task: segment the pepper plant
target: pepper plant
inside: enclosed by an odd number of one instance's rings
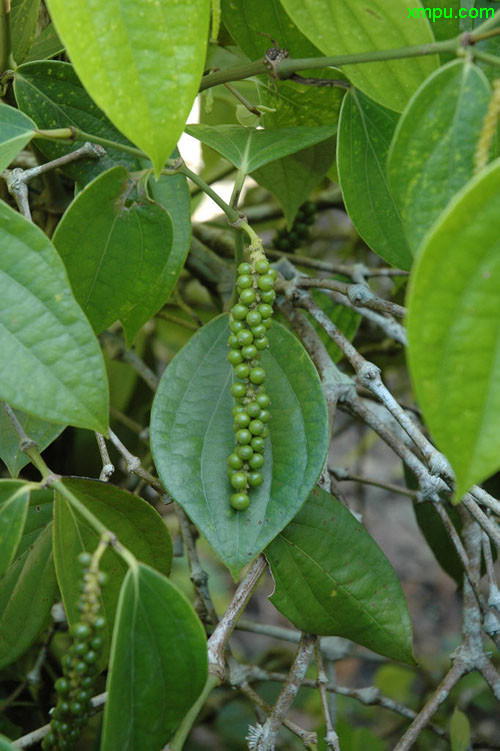
[[[500,540],[498,486],[500,463],[500,30],[493,1],[450,0],[411,10],[400,0],[38,0],[0,0],[0,592],[0,748],[148,751],[191,749],[439,749],[495,748],[494,735],[473,722],[479,709],[461,688],[472,673],[491,691],[481,706],[495,725],[492,702],[499,699],[500,596],[494,564]],[[415,695],[385,695],[379,688],[342,685],[332,667],[352,658],[420,675],[409,610],[396,570],[363,525],[363,508],[345,490],[350,480],[394,495],[394,504],[413,503],[417,524],[440,566],[457,582],[463,632]],[[375,480],[338,465],[343,434],[350,425],[386,444],[398,462],[399,475]],[[234,636],[245,629],[297,645],[277,672],[272,650],[259,657]],[[242,617],[251,597],[270,595],[275,623]],[[237,734],[227,740],[235,690],[245,706]],[[201,147],[202,164],[194,169],[182,133]],[[369,716],[339,703],[336,697],[376,706]],[[201,195],[215,207],[210,221],[196,218]],[[199,740],[211,725],[212,746]],[[302,716],[293,713],[298,692]]]

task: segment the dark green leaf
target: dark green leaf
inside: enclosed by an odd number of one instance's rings
[[[166,526],[159,514],[144,500],[125,491],[99,481],[64,478],[64,485],[138,558],[164,574],[169,574],[172,556],[171,540]],[[82,551],[93,552],[99,543],[99,536],[84,518],[80,516],[63,496],[56,494],[54,521],[54,557],[58,581],[69,624],[79,621],[79,613],[77,609],[82,573],[77,558]],[[106,619],[106,635],[107,646],[104,651],[107,655],[121,585],[127,570],[126,564],[112,549],[108,549],[101,558],[100,569],[108,574],[108,580],[102,590],[101,611]]]
[[[451,462],[457,478],[455,498],[459,499],[472,485],[487,478],[500,467],[500,428],[498,417],[500,410],[500,242],[497,228],[500,211],[500,164],[498,160],[470,182],[452,202],[436,224],[424,243],[411,279],[408,297],[409,366],[420,407],[435,441]]]
[[[455,548],[433,502],[427,501],[414,504],[414,510],[418,525],[437,561],[444,571],[455,580],[457,586],[461,586],[463,579],[463,567]],[[460,518],[454,509],[448,507],[447,512],[459,532],[461,528]]]
[[[64,51],[64,46],[60,40],[52,23],[49,23],[34,40],[27,55],[24,59],[24,63],[49,59]]]
[[[35,34],[40,3],[40,0],[11,0],[10,7],[10,26],[12,50],[13,57],[17,64],[21,63],[24,59],[31,45]]]
[[[107,685],[108,695],[104,714],[101,751],[157,751],[162,748],[203,689],[207,676],[206,635],[191,605],[180,591],[163,576],[146,566],[140,564],[128,571],[120,593]]]
[[[29,502],[29,485],[23,482],[15,480],[4,479],[0,481],[0,578],[3,577],[14,557],[20,541],[26,520]]]
[[[372,0],[369,4],[364,0],[310,0],[306,3],[301,0],[281,0],[283,6],[297,26],[324,55],[332,56],[398,48],[428,43],[434,41],[428,20],[421,18],[408,20],[406,0]],[[405,60],[396,60],[345,66],[344,70],[354,85],[380,104],[400,112],[414,91],[438,65],[437,55]]]
[[[383,553],[363,527],[342,504],[323,490],[316,488],[311,493],[304,507],[265,551],[275,582],[275,591],[271,598],[272,603],[301,630],[317,634],[342,636],[385,656],[406,662],[412,662],[412,629],[405,599],[395,572]]]
[[[138,6],[136,0],[86,0],[50,0],[48,4],[51,16],[85,88],[117,128],[145,152],[153,163],[157,176],[176,144],[197,94],[203,70],[207,43],[210,7],[209,0],[185,0],[181,3],[159,0]]]
[[[254,172],[252,176],[258,183],[275,195],[283,209],[287,223],[288,230],[290,229],[300,206],[306,201],[312,191],[321,181],[327,172],[335,157],[335,144],[334,139],[328,139],[320,143],[271,163]]]
[[[389,174],[391,189],[400,210],[409,244],[415,253],[426,233],[453,196],[459,191],[472,176],[475,150],[491,94],[491,90],[485,75],[469,61],[457,60],[441,68],[429,78],[413,97],[401,118],[394,135],[389,155]]]
[[[2,615],[0,622],[0,667],[10,664],[16,660],[30,647],[48,622],[49,613],[57,595],[57,587],[52,554],[51,525],[47,525],[30,546],[16,559],[0,582],[0,611]]]
[[[453,713],[450,723],[450,729],[451,751],[467,751],[470,749],[471,729],[467,716],[456,707]]]
[[[165,209],[148,198],[135,193],[135,185],[124,168],[117,166],[95,179],[82,190],[71,204],[58,225],[53,238],[54,244],[65,264],[75,296],[96,332],[100,333],[118,319],[122,321],[130,344],[139,329],[164,304],[177,280],[185,258],[185,249],[172,258],[172,223]]]
[[[276,322],[269,331],[270,350],[263,353],[262,363],[266,373],[266,390],[272,400],[270,430],[265,453],[264,484],[252,490],[250,508],[245,512],[234,512],[230,506],[231,487],[226,475],[227,459],[234,446],[233,418],[231,412],[233,401],[229,390],[232,382],[232,369],[227,360],[228,316],[219,316],[203,327],[174,358],[167,368],[158,388],[151,417],[151,442],[156,465],[162,480],[169,492],[181,505],[234,574],[255,557],[298,511],[321,472],[328,447],[328,420],[325,400],[316,371],[306,352],[296,338]]]
[[[36,125],[31,119],[18,110],[4,103],[0,103],[0,172],[7,167],[30,140],[33,136]]]
[[[2,306],[0,313],[0,347],[4,361],[9,363],[9,368],[3,371],[0,389],[0,398],[15,407],[46,420],[107,432],[108,418],[108,389],[103,358],[97,341],[86,318],[73,297],[63,264],[50,241],[40,229],[2,202],[0,209],[0,295]]]
[[[0,457],[7,467],[12,477],[17,477],[21,469],[30,462],[29,458],[20,448],[19,438],[5,412],[1,409],[0,414]],[[65,426],[51,423],[29,415],[19,410],[14,410],[16,416],[24,430],[36,443],[41,452],[60,435]]]
[[[386,163],[389,147],[398,119],[395,113],[374,102],[357,90],[352,89],[346,94],[342,107],[339,128],[337,156],[337,164],[340,183],[347,211],[357,231],[372,250],[394,266],[407,270],[411,267],[412,256],[406,239],[400,214],[393,198],[386,175]]]
[[[246,174],[253,172],[266,164],[325,140],[335,133],[336,128],[327,126],[314,128],[299,127],[293,128],[284,128],[273,130],[258,130],[236,125],[207,126],[199,124],[186,126],[186,133],[200,140],[217,151]]]
[[[73,126],[87,133],[119,143],[127,145],[132,145],[112,124],[86,92],[70,64],[56,61],[43,61],[23,65],[15,70],[14,89],[17,102],[21,110],[33,118],[39,129],[52,129]],[[131,171],[142,168],[137,158],[118,149],[106,147],[106,154],[98,160],[92,159],[79,160],[63,167],[64,172],[81,184],[88,182],[102,172],[116,165],[122,165]],[[37,139],[37,146],[47,159],[51,160],[75,150],[81,146],[81,142],[71,145]]]
[[[0,751],[15,751],[14,747],[11,743],[9,739],[4,736],[0,736]]]

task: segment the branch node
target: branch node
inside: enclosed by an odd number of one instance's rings
[[[360,283],[355,284],[351,285],[347,288],[347,296],[349,300],[353,305],[357,306],[364,305],[372,299],[374,298],[374,295],[367,285]]]

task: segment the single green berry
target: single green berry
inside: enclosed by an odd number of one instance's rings
[[[100,636],[95,636],[90,642],[90,647],[94,650],[98,651],[102,649],[104,642],[102,637]]]
[[[261,435],[264,429],[264,424],[258,419],[256,419],[251,421],[248,427],[248,428],[253,435]]]
[[[238,365],[237,365],[234,370],[235,374],[236,377],[243,380],[244,379],[248,377],[250,368],[247,364],[243,363],[242,363]]]
[[[257,310],[251,310],[246,316],[246,320],[247,324],[251,327],[258,325],[262,322],[262,317],[261,313]]]
[[[229,456],[228,460],[228,464],[229,468],[236,470],[240,470],[243,465],[243,463],[242,459],[236,454],[234,453]]]
[[[98,659],[99,656],[97,652],[93,650],[88,650],[85,656],[84,655],[84,659],[87,663],[91,664],[95,663]]]
[[[255,418],[259,417],[261,411],[259,406],[256,402],[252,402],[247,406],[247,410],[246,410],[248,414],[251,418]]]
[[[63,695],[67,694],[70,688],[70,685],[66,678],[61,677],[56,680],[54,686],[55,690],[59,695]]]
[[[254,453],[254,454],[250,460],[249,459],[249,464],[251,468],[256,470],[261,468],[263,466],[264,462],[264,458],[262,454],[258,453]]]
[[[75,642],[72,648],[72,653],[81,656],[85,654],[88,648],[87,643],[84,641],[77,641],[79,642]]]
[[[264,324],[266,328],[266,329],[270,329],[272,325],[272,320],[271,318],[264,320]]]
[[[261,434],[261,435],[264,439],[268,437],[269,433],[269,429],[265,426]]]
[[[266,274],[269,268],[269,263],[267,260],[263,259],[256,262],[255,266],[255,270],[256,270],[258,274]]]
[[[73,728],[70,732],[68,737],[71,742],[74,743],[79,739],[80,735],[80,730],[77,728]]]
[[[252,439],[251,444],[251,448],[256,452],[261,452],[264,450],[265,444],[265,440],[260,436],[256,436]]]
[[[81,566],[83,567],[87,567],[91,564],[92,557],[88,552],[83,552],[79,554],[77,559]]]
[[[94,681],[94,679],[90,676],[86,676],[81,679],[80,683],[81,687],[85,689],[92,688]],[[99,637],[94,637],[97,638]]]
[[[252,435],[248,429],[241,429],[237,431],[236,435],[236,439],[237,443],[242,444],[240,445],[249,444],[252,438]]]
[[[261,384],[264,382],[266,375],[265,370],[261,367],[256,367],[251,369],[249,376],[251,382],[255,384]]]
[[[75,664],[74,668],[75,672],[79,675],[83,675],[88,672],[89,667],[87,663],[83,661],[80,661]]]
[[[246,444],[247,445],[242,445],[238,447],[237,446],[236,452],[237,451],[239,457],[244,461],[248,461],[253,455],[253,449],[250,445]]]
[[[268,410],[262,409],[259,415],[259,420],[263,423],[268,423],[271,418],[271,414]]]
[[[270,318],[271,317],[273,312],[272,308],[269,304],[263,303],[258,306],[258,311],[263,319],[265,320]]]
[[[84,639],[88,638],[91,634],[91,630],[90,626],[86,623],[81,622],[77,622],[72,626],[69,631],[71,636],[75,639]]]
[[[275,268],[269,268],[267,274],[269,277],[270,275],[274,282],[275,281],[276,281],[278,274]]]
[[[68,736],[71,730],[71,725],[67,722],[62,722],[59,728],[59,732],[61,736]]]
[[[272,304],[276,298],[276,294],[274,290],[270,290],[266,291],[262,291],[261,294],[261,298],[263,303],[265,303]]]
[[[268,337],[267,339],[266,335],[255,340],[254,344],[258,350],[263,350],[267,348],[269,344]]]
[[[237,398],[241,398],[245,396],[246,392],[246,388],[245,384],[236,382],[234,383],[233,383],[230,390],[233,397]]]
[[[251,273],[252,269],[251,265],[248,263],[244,262],[239,264],[238,268],[238,272],[240,275],[249,274]]]
[[[237,348],[238,346],[238,339],[236,335],[235,334],[231,334],[228,339],[227,341],[227,345],[231,348]]]
[[[259,472],[255,471],[248,474],[248,482],[251,487],[255,487],[259,485],[263,482],[263,475]]]
[[[261,323],[256,326],[252,327],[251,331],[253,335],[255,338],[259,338],[265,335],[266,333],[266,328],[264,324]]]
[[[264,391],[260,390],[256,398],[257,403],[261,408],[265,408],[269,407],[270,403],[270,399],[269,397]]]
[[[243,356],[246,360],[251,360],[255,358],[257,354],[257,350],[255,346],[253,344],[243,347],[241,352]]]
[[[101,586],[107,583],[108,579],[108,574],[102,571],[99,571],[98,576],[98,582]]]
[[[241,412],[236,415],[234,421],[238,428],[243,428],[247,427],[250,422],[250,417],[248,413],[246,412]]]
[[[71,710],[72,714],[77,715],[81,715],[84,713],[85,709],[84,705],[80,702],[74,700],[71,704]]]
[[[245,319],[248,313],[248,308],[244,305],[238,303],[234,305],[231,311],[232,315],[235,320],[239,320],[241,321]]]
[[[238,333],[243,327],[244,329],[244,324],[242,320],[232,320],[230,324],[230,330],[234,333]]]
[[[260,277],[257,283],[260,290],[264,291],[268,291],[274,288],[274,281],[271,276],[266,274],[266,275]]]
[[[236,365],[240,364],[243,360],[243,356],[240,350],[234,349],[230,349],[227,355],[227,358],[231,365]]]
[[[236,510],[245,510],[249,505],[249,496],[245,493],[236,493],[231,496],[231,506]]]
[[[92,690],[88,689],[82,689],[84,690],[79,690],[76,695],[76,700],[83,703],[84,704],[88,702],[92,697]]]
[[[94,622],[93,627],[94,625],[94,629],[98,630],[103,630],[106,626],[106,621],[104,617],[102,616],[98,616]]]
[[[244,329],[238,333],[237,337],[237,341],[240,346],[246,346],[253,343],[253,334],[248,329]]]
[[[237,285],[240,289],[244,289],[249,288],[252,286],[252,277],[248,274],[242,274],[244,275],[240,275],[237,279]]]
[[[230,480],[233,474],[237,471],[236,469],[228,468],[226,473],[229,480]]]
[[[251,288],[242,290],[239,296],[240,302],[245,305],[249,305],[254,302],[255,302],[256,298],[256,293],[254,289]]]
[[[247,474],[244,472],[237,472],[231,476],[231,483],[233,487],[237,490],[243,490],[247,485]]]

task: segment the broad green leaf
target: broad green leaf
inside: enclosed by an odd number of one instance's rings
[[[423,18],[408,19],[406,0],[372,0],[369,4],[364,0],[280,0],[286,11],[297,26],[324,55],[333,56],[400,48],[434,42],[433,35],[428,20]],[[402,112],[406,103],[415,90],[438,65],[438,56],[434,56],[344,66],[344,70],[353,84],[370,97],[384,106]]]
[[[6,465],[12,477],[17,477],[21,469],[29,463],[30,459],[20,448],[19,438],[4,410],[0,410],[0,458]],[[16,416],[24,430],[36,443],[41,452],[56,439],[64,429],[64,425],[51,423],[32,416],[18,410],[14,410]]]
[[[51,525],[46,525],[30,546],[16,559],[0,582],[0,611],[2,615],[0,622],[0,668],[17,660],[34,642],[48,622],[50,610],[57,596],[57,587],[52,554]]]
[[[181,3],[159,0],[143,3],[138,7],[136,0],[108,0],[104,4],[99,0],[49,0],[48,5],[52,19],[85,88],[118,129],[148,155],[154,166],[157,176],[177,143],[198,91],[205,60],[209,19],[209,0],[185,0]]]
[[[460,33],[460,20],[459,16],[460,0],[425,0],[425,5],[430,11],[430,19],[432,23],[432,30],[436,41],[448,40],[457,37]],[[441,53],[440,58],[442,63],[447,62],[453,59],[453,55],[449,53]]]
[[[128,548],[137,558],[165,574],[169,574],[172,558],[172,544],[167,528],[159,514],[144,500],[128,492],[102,482],[92,480],[64,478],[64,485],[112,532],[116,535],[121,544]],[[67,499],[56,493],[54,520],[54,557],[58,581],[69,624],[79,621],[77,603],[80,595],[81,567],[77,560],[78,555],[84,551],[91,553],[97,548],[99,537],[87,520],[74,510]],[[108,549],[101,558],[100,569],[108,574],[108,580],[102,589],[101,610],[106,619],[105,637],[106,641],[105,654],[107,654],[121,585],[127,570],[126,564],[112,549]]]
[[[36,126],[32,120],[20,111],[4,103],[0,103],[0,172],[7,167],[30,140],[33,137]]]
[[[35,34],[40,3],[40,0],[11,0],[10,7],[10,31],[13,57],[17,64],[21,63],[24,59],[31,45]]]
[[[359,234],[372,250],[394,266],[407,270],[411,268],[412,256],[405,235],[401,217],[388,184],[386,173],[386,162],[390,144],[398,118],[396,114],[371,100],[359,91],[352,89],[345,96],[341,111],[337,148],[337,165],[340,184],[347,212]]]
[[[0,751],[15,751],[14,747],[11,743],[9,739],[2,735],[1,737],[0,735]]]
[[[342,636],[385,656],[405,662],[413,662],[411,623],[405,599],[398,579],[391,565],[375,542],[345,506],[321,489],[315,487],[302,509],[265,551],[275,582],[275,590],[270,599],[277,609],[287,617],[298,628],[309,633]]]
[[[271,162],[325,140],[335,134],[336,127],[328,126],[312,128],[300,127],[271,130],[259,130],[236,125],[207,126],[199,124],[186,126],[186,132],[214,149],[246,174],[250,173]]]
[[[110,666],[107,683],[108,697],[105,708],[102,734],[101,751],[157,751],[162,748],[200,694],[207,680],[207,660],[205,632],[191,605],[182,593],[167,579],[147,566],[140,564],[128,571],[121,590],[114,630]]]
[[[285,215],[288,229],[290,230],[298,210],[321,181],[327,172],[335,157],[335,142],[331,138],[317,144],[264,166],[254,172],[252,176],[257,182],[271,192],[281,204]]]
[[[49,23],[34,40],[24,60],[24,63],[49,59],[59,54],[64,50],[64,46],[60,40],[52,23]]]
[[[0,209],[0,348],[4,362],[9,364],[3,370],[0,385],[0,399],[41,419],[107,432],[108,418],[108,389],[103,358],[97,341],[86,318],[73,297],[63,264],[51,242],[42,231],[8,206],[2,203]]]
[[[118,319],[122,321],[130,344],[138,330],[164,304],[177,280],[185,258],[185,250],[172,258],[172,223],[166,210],[137,189],[124,167],[117,166],[98,177],[84,188],[72,202],[59,223],[53,238],[54,244],[66,267],[74,294],[96,333],[100,333]]]
[[[230,506],[231,487],[226,475],[227,459],[234,446],[231,386],[233,374],[227,359],[228,317],[224,314],[206,324],[171,361],[162,378],[154,401],[151,420],[151,444],[156,465],[162,481],[172,497],[181,505],[221,558],[235,575],[265,547],[298,511],[321,472],[328,447],[328,420],[325,400],[315,368],[299,341],[281,325],[275,322],[269,332],[270,349],[262,354],[262,364],[266,372],[266,389],[272,401],[269,439],[266,443],[263,485],[252,489],[250,508],[244,512],[234,512]]]
[[[497,160],[466,186],[445,211],[424,243],[410,281],[408,301],[409,366],[418,402],[434,439],[453,466],[457,479],[455,498],[459,499],[472,485],[489,477],[500,467],[500,433],[498,417],[500,413],[500,238],[498,232],[498,217],[500,213],[500,164]]]
[[[0,578],[5,574],[14,557],[21,538],[26,520],[29,502],[29,486],[25,483],[17,480],[1,479],[0,484]]]
[[[450,200],[466,183],[472,176],[475,150],[491,94],[491,88],[483,73],[469,61],[457,60],[441,68],[428,79],[411,100],[396,129],[389,153],[389,178],[392,191],[401,213],[409,243],[414,253],[429,229]]]
[[[453,713],[450,723],[450,731],[451,751],[468,751],[470,744],[471,728],[467,716],[456,707]]]
[[[15,70],[14,91],[20,109],[34,119],[39,129],[52,129],[73,126],[87,133],[126,145],[132,144],[114,127],[103,112],[88,95],[70,64],[56,61],[43,61],[23,65]],[[142,168],[137,157],[112,147],[106,147],[106,154],[99,159],[82,159],[65,166],[62,171],[81,184],[85,184],[102,172],[116,165],[122,165],[131,171]],[[70,145],[41,139],[37,139],[37,147],[49,161],[82,147],[82,142]]]

